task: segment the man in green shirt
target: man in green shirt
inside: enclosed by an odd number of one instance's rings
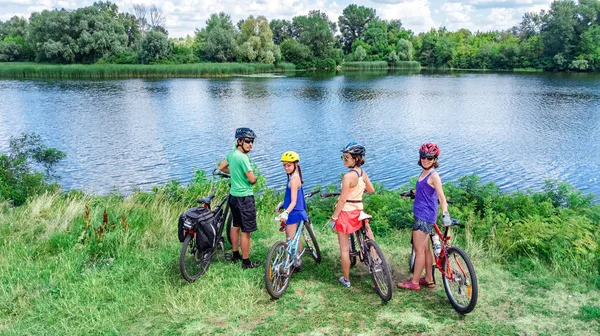
[[[232,149],[218,167],[223,172],[230,174],[230,179],[231,185],[229,203],[233,220],[233,224],[230,233],[230,237],[233,251],[232,262],[236,262],[242,259],[242,268],[245,269],[258,267],[261,263],[251,261],[249,257],[250,241],[251,232],[257,231],[256,218],[256,211],[252,185],[256,183],[256,177],[253,172],[251,164],[247,154],[252,150],[254,140],[256,137],[255,133],[249,128],[237,128],[235,134],[237,141],[236,148]],[[241,237],[241,246],[242,254],[240,255],[238,249],[239,234],[240,228],[242,232]]]

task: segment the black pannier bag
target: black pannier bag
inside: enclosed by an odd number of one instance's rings
[[[178,227],[178,237],[181,243],[185,238],[184,233],[184,229],[191,229],[196,231],[196,244],[200,250],[205,250],[214,247],[216,243],[216,236],[217,230],[215,220],[215,214],[211,211],[203,207],[196,207],[198,208],[193,208],[186,211],[180,216]]]

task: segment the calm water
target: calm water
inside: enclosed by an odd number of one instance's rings
[[[365,144],[368,150],[365,168],[373,180],[392,188],[405,184],[419,172],[417,148],[422,142],[436,141],[442,149],[439,172],[445,182],[473,172],[486,181],[493,181],[506,191],[533,189],[540,190],[547,178],[565,180],[585,191],[600,195],[600,76],[585,74],[445,74],[441,73],[393,74],[384,73],[350,73],[345,76],[308,76],[260,78],[194,79],[83,81],[0,80],[0,151],[7,152],[9,137],[34,130],[51,146],[66,152],[68,156],[57,169],[63,186],[102,194],[116,188],[126,193],[136,186],[144,190],[172,179],[188,182],[196,169],[211,170],[233,145],[234,128],[244,126],[253,128],[258,136],[251,156],[270,186],[281,186],[286,178],[278,158],[286,149],[299,152],[307,186],[337,183],[343,170],[339,149],[353,139]]]

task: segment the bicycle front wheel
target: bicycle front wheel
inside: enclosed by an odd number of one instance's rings
[[[265,273],[264,275],[265,287],[270,296],[274,299],[280,298],[288,287],[293,269],[291,265],[293,261],[289,255],[286,244],[282,241],[278,241],[270,248],[265,266]]]
[[[180,254],[180,271],[183,278],[189,282],[193,282],[206,272],[211,262],[212,256],[212,251],[203,251],[197,248],[195,239],[192,234],[188,234],[183,243]]]
[[[377,293],[385,303],[392,298],[392,283],[391,268],[384,256],[380,248],[375,241],[368,240],[367,245],[369,252],[366,257],[368,265],[369,271],[371,274],[375,287]]]
[[[458,313],[466,314],[472,311],[476,304],[478,296],[478,287],[477,278],[472,263],[465,252],[461,249],[457,247],[450,247],[447,251],[447,255],[443,263],[443,271],[444,269],[443,280],[444,288],[451,304]]]
[[[350,240],[349,244],[350,250],[350,259],[351,267],[355,266],[357,261],[357,252],[355,240],[355,234],[350,234],[349,238]]]
[[[315,262],[320,263],[321,259],[321,253],[313,230],[312,225],[310,221],[306,221],[304,227],[305,225],[305,230],[304,236],[306,245],[305,250],[307,248]],[[307,231],[308,237],[306,234]]]

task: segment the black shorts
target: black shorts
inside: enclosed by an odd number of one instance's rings
[[[229,202],[230,207],[233,220],[232,221],[232,225],[235,227],[241,227],[242,232],[252,232],[257,230],[256,219],[256,210],[255,205],[254,196],[237,197],[230,195]]]

